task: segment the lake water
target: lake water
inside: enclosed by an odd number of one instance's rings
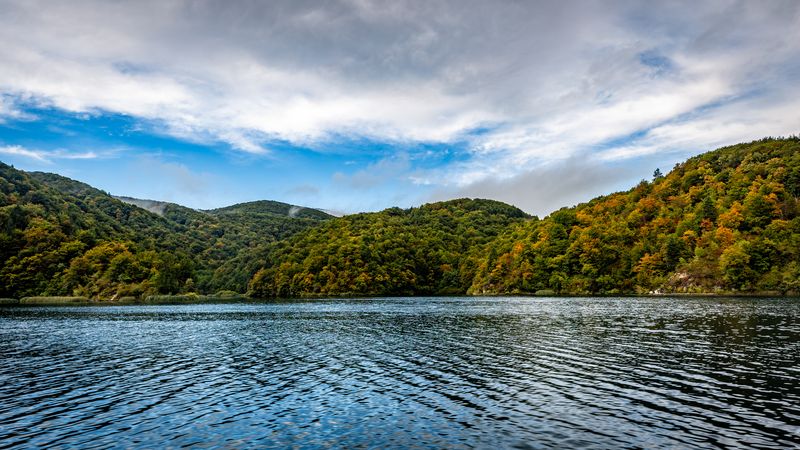
[[[0,308],[0,447],[17,446],[174,448],[195,445],[203,447],[472,448],[727,448],[783,448],[800,446],[800,301],[791,299],[549,298],[395,298],[211,305],[27,307]]]

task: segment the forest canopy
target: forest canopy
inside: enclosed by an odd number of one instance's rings
[[[0,162],[0,297],[49,296],[81,296],[97,299],[139,298],[156,294],[246,292],[253,297],[285,297],[353,295],[524,294],[748,293],[798,294],[800,286],[800,137],[761,140],[722,148],[687,160],[665,175],[658,171],[632,189],[559,210],[540,220],[512,206],[493,200],[460,199],[335,218],[321,211],[267,200],[204,211],[167,203],[112,196],[91,186],[54,174],[21,171]]]

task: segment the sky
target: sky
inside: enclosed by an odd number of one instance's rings
[[[658,168],[665,172],[688,157],[728,144],[800,133],[800,1],[469,1],[380,1],[79,1],[0,0],[0,161],[22,169],[55,172],[90,184],[113,194],[168,201],[205,209],[264,198],[351,214],[462,197],[496,198],[539,216],[604,194],[629,188]]]

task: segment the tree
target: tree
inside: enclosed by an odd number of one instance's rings
[[[722,252],[720,259],[720,266],[725,280],[731,288],[739,290],[745,290],[749,288],[753,277],[753,272],[749,266],[750,260],[750,256],[748,253],[749,247],[749,243],[745,241],[741,241]]]
[[[184,292],[190,293],[195,292],[196,292],[196,287],[194,282],[192,278],[187,278],[185,283],[184,284]]]

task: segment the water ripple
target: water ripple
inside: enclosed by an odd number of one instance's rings
[[[196,447],[337,448],[783,448],[800,446],[800,301],[783,299],[634,299],[416,298],[221,305],[0,308],[0,447],[163,448]]]

